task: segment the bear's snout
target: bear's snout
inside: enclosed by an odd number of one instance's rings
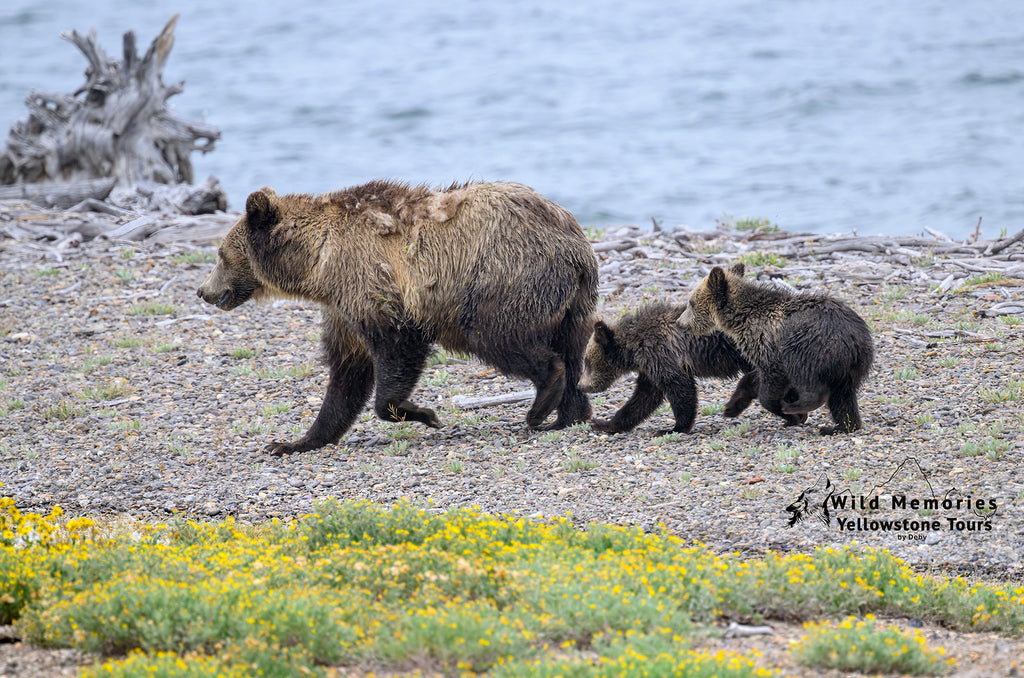
[[[206,290],[201,286],[197,291],[197,296],[207,303],[220,307],[221,307],[229,301],[231,297],[231,290],[229,289],[223,291],[219,296],[214,292]]]

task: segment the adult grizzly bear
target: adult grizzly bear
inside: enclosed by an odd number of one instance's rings
[[[441,426],[433,410],[409,402],[433,342],[453,351],[471,353],[505,373],[530,379],[538,391],[526,419],[532,428],[561,428],[590,418],[590,402],[578,385],[597,296],[597,261],[592,248],[572,214],[525,186],[512,183],[473,183],[436,190],[388,181],[378,181],[318,196],[299,194],[277,196],[271,188],[254,192],[247,198],[245,215],[230,229],[219,250],[217,264],[197,294],[207,302],[229,311],[251,298],[280,295],[316,301],[323,305],[322,343],[330,375],[324,402],[314,423],[303,437],[292,443],[272,442],[267,448],[274,456],[304,451],[337,442],[353,423],[375,387],[375,412],[381,419],[417,421],[432,427]],[[557,419],[544,427],[545,418],[557,407]]]
[[[695,422],[698,400],[695,378],[730,378],[744,374],[724,410],[725,417],[737,417],[757,395],[756,374],[730,339],[720,332],[697,336],[684,331],[676,322],[685,307],[664,303],[651,303],[611,324],[598,320],[584,356],[584,370],[580,382],[581,389],[591,393],[604,391],[622,375],[633,372],[638,374],[635,392],[610,420],[591,420],[591,428],[598,431],[616,433],[629,431],[648,418],[666,398],[674,412],[675,424],[671,431],[689,433]]]
[[[729,336],[758,373],[760,403],[769,411],[785,418],[790,425],[806,422],[807,413],[827,403],[835,426],[820,428],[821,435],[852,432],[862,427],[857,400],[857,391],[869,372],[873,361],[873,343],[869,328],[863,319],[846,304],[824,294],[795,294],[776,285],[761,283],[744,278],[745,267],[740,262],[727,271],[715,266],[697,286],[689,298],[688,306],[677,322],[685,330],[696,333],[707,333],[717,328]]]

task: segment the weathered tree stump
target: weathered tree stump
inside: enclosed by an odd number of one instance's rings
[[[110,59],[98,44],[94,29],[85,37],[74,30],[61,36],[76,45],[87,58],[86,82],[71,95],[32,91],[26,99],[30,117],[11,126],[0,161],[0,184],[24,184],[40,182],[81,182],[112,177],[120,188],[141,184],[193,184],[194,177],[190,154],[196,150],[207,154],[221,134],[214,126],[182,120],[169,111],[167,99],[183,90],[183,83],[165,86],[161,74],[174,41],[174,29],[178,15],[173,16],[140,59],[137,53],[134,31],[123,34],[123,60]]]

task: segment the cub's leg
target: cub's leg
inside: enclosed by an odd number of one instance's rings
[[[657,382],[658,386],[670,403],[675,419],[675,425],[670,431],[674,432],[689,433],[692,429],[696,417],[698,400],[696,383],[692,375],[680,370],[671,370],[657,376]]]
[[[829,396],[828,403],[831,416],[837,426],[831,427],[825,426],[820,428],[819,432],[823,435],[832,435],[842,433],[847,433],[863,428],[856,397],[856,390],[848,380],[834,387]]]
[[[596,419],[591,420],[590,425],[592,430],[609,433],[617,433],[629,431],[651,416],[664,400],[664,395],[654,382],[641,373],[638,377],[634,393],[622,408],[617,411],[610,420]]]
[[[792,389],[793,393],[787,395],[782,404],[782,409],[785,414],[805,414],[818,408],[825,404],[829,397],[829,389],[821,384],[814,387]],[[790,400],[790,395],[796,397]]]
[[[756,371],[751,371],[742,376],[730,398],[724,407],[723,415],[730,418],[739,416],[751,403],[758,396],[759,386],[759,379]]]
[[[786,413],[783,409],[783,400],[792,389],[787,376],[781,370],[764,370],[759,376],[760,385],[759,398],[762,407],[771,413],[783,418],[787,426],[800,425],[807,421],[807,413]]]

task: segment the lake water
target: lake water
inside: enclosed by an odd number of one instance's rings
[[[120,55],[122,33],[134,28],[142,52],[174,12],[181,13],[164,81],[185,81],[184,93],[171,100],[178,115],[216,125],[224,134],[214,153],[193,156],[198,178],[215,175],[226,189],[232,208],[242,208],[246,194],[266,184],[282,192],[323,192],[384,176],[433,185],[468,179],[511,180],[527,183],[575,213],[582,224],[599,227],[658,221],[707,229],[724,216],[767,218],[791,231],[917,234],[927,226],[961,238],[973,230],[980,216],[987,237],[1024,228],[1024,3],[1017,0],[975,2],[863,0],[857,2],[708,0],[687,2],[599,0],[584,2],[359,1],[295,0],[279,2],[5,0],[0,11],[0,132],[28,114],[23,101],[30,89],[69,93],[84,82],[85,59],[59,32],[95,28],[107,53]]]

